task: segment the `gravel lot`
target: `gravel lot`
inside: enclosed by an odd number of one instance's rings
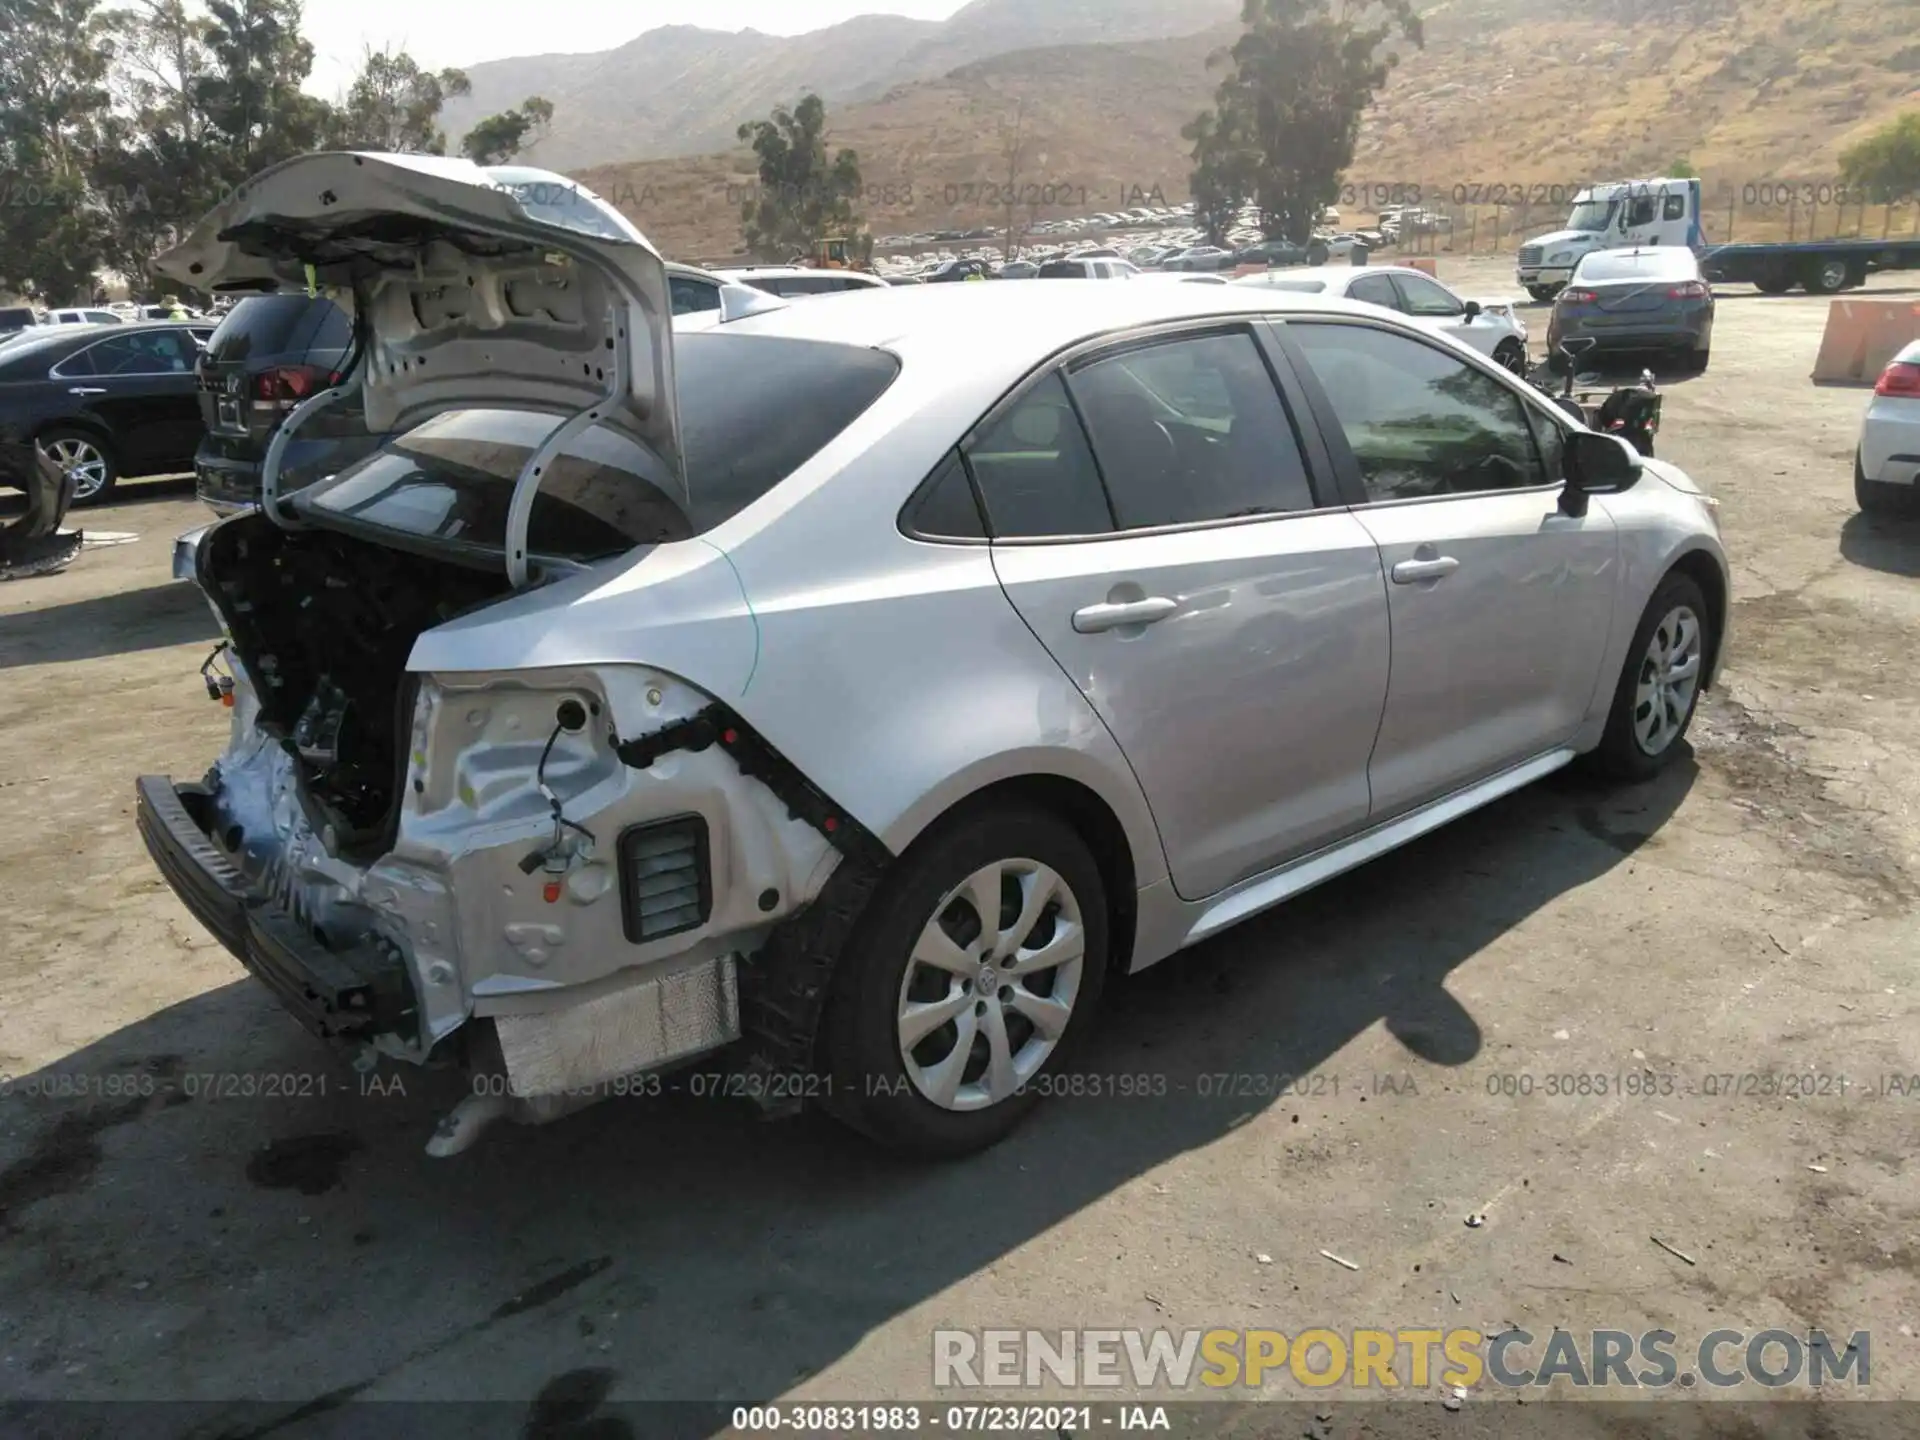
[[[1920,1399],[1920,1204],[1916,1142],[1920,1078],[1920,816],[1913,637],[1920,634],[1920,529],[1856,515],[1849,480],[1863,392],[1808,383],[1827,303],[1733,290],[1722,299],[1712,372],[1670,388],[1661,450],[1719,495],[1737,596],[1727,674],[1695,724],[1693,754],[1650,787],[1620,794],[1544,783],[1113,990],[1091,1069],[1165,1079],[1163,1096],[1055,1101],[1007,1145],[961,1166],[920,1170],[883,1161],[824,1121],[764,1124],[738,1103],[682,1095],[610,1104],[546,1129],[503,1128],[453,1162],[423,1156],[432,1121],[462,1093],[459,1076],[407,1074],[381,1094],[295,1025],[188,916],[154,872],[132,827],[135,774],[198,775],[226,733],[195,673],[216,632],[198,593],[168,578],[172,537],[205,518],[181,483],[133,484],[82,524],[139,539],[86,553],[67,574],[0,587],[0,1071],[14,1079],[0,1106],[0,1397],[218,1401],[177,1431],[319,1434],[344,1398],[510,1401],[470,1434],[646,1434],[592,1418],[601,1400],[932,1399],[933,1328],[1117,1326],[1668,1328],[1686,1343],[1715,1328],[1872,1331],[1872,1397]],[[1548,1096],[1549,1077],[1645,1068],[1653,1094]],[[1513,292],[1505,262],[1441,264],[1468,295]],[[1292,1095],[1216,1079],[1309,1076]],[[1812,1096],[1770,1093],[1783,1074]]]

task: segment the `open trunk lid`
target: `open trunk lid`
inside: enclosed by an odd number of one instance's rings
[[[356,318],[356,341],[342,387],[359,389],[369,431],[396,434],[447,410],[479,408],[529,410],[569,417],[625,435],[660,458],[676,500],[689,501],[675,401],[670,294],[665,263],[645,237],[615,209],[577,183],[547,171],[431,156],[325,152],[296,158],[255,176],[156,263],[161,272],[194,287],[228,293],[288,291],[329,294]],[[509,535],[509,567],[524,538]]]

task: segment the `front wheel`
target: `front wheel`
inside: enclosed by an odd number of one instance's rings
[[[1045,811],[1010,805],[963,813],[917,842],[882,883],[838,967],[821,1035],[822,1061],[831,1081],[830,1112],[890,1150],[932,1158],[954,1157],[985,1149],[1012,1131],[1063,1073],[1063,1063],[1089,1033],[1105,977],[1109,942],[1105,890],[1099,867],[1074,829]]]
[[[1628,782],[1649,779],[1673,761],[1693,717],[1711,650],[1710,613],[1699,585],[1686,574],[1670,573],[1650,601],[1635,632],[1617,686],[1601,744],[1589,758],[1591,767],[1607,778]]]
[[[1524,379],[1528,375],[1529,367],[1527,355],[1524,345],[1517,339],[1502,340],[1493,353],[1494,360],[1512,373]]]

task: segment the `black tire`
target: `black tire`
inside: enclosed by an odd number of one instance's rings
[[[100,467],[101,478],[98,484],[83,492],[82,485],[76,484],[71,508],[77,509],[104,503],[113,493],[120,477],[117,459],[111,445],[95,432],[81,427],[63,425],[51,427],[36,437],[36,445],[51,457],[60,449],[74,450],[82,447],[94,457]]]
[[[1681,362],[1683,373],[1693,376],[1698,376],[1706,373],[1709,367],[1711,350],[1709,348],[1684,352]]]
[[[1028,860],[1049,867],[1064,881],[1079,909],[1086,943],[1067,1027],[1036,1073],[1060,1075],[1091,1031],[1107,968],[1109,949],[1107,905],[1103,877],[1088,847],[1068,824],[1047,811],[1016,805],[997,805],[959,813],[917,841],[885,875],[838,965],[821,1030],[818,1058],[832,1085],[825,1109],[888,1150],[924,1158],[954,1158],[986,1149],[1008,1135],[1040,1100],[1031,1084],[999,1102],[966,1112],[937,1105],[909,1077],[899,1036],[900,1012],[913,950],[942,900],[976,872],[999,861]],[[951,1022],[926,1036],[921,1044],[952,1044]],[[962,920],[976,912],[964,899],[954,899],[944,910]],[[973,1043],[965,1073],[974,1073],[986,1041],[981,1035]],[[978,988],[968,981],[966,993],[978,996]]]
[[[1752,283],[1761,294],[1775,296],[1787,293],[1796,282],[1791,274],[1780,272],[1774,272],[1756,278]]]
[[[1527,285],[1526,289],[1528,294],[1538,303],[1549,303],[1553,301],[1564,287],[1559,285]]]
[[[1914,487],[1889,484],[1865,478],[1861,454],[1857,449],[1855,458],[1854,491],[1858,509],[1864,514],[1888,516],[1904,516],[1913,514],[1916,508]]]
[[[1664,727],[1673,733],[1656,752],[1650,753],[1636,734],[1637,693],[1655,633],[1678,608],[1690,610],[1699,627],[1699,651],[1702,673],[1717,643],[1712,616],[1699,585],[1684,573],[1670,572],[1656,590],[1634,632],[1613,698],[1601,744],[1586,758],[1588,770],[1606,779],[1627,783],[1647,780],[1661,771],[1680,753],[1685,734],[1697,709],[1701,688],[1697,678],[1683,716]]]
[[[1530,367],[1525,347],[1516,339],[1509,339],[1501,342],[1496,348],[1492,358],[1507,370],[1523,379],[1527,376]]]
[[[1831,295],[1847,287],[1851,275],[1846,260],[1816,256],[1807,262],[1802,273],[1802,282],[1809,295]]]

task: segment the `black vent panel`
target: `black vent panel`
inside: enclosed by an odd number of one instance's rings
[[[690,815],[630,828],[621,834],[617,847],[625,937],[632,943],[648,943],[702,926],[710,917],[712,898],[707,825],[701,816]]]

